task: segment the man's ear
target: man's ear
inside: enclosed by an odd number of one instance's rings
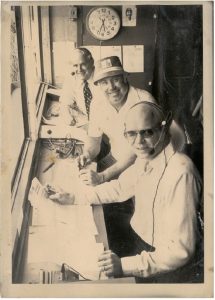
[[[165,125],[166,129],[169,129],[171,125],[173,117],[172,119],[172,113],[173,112],[169,111],[166,117],[165,121]]]
[[[128,82],[128,77],[126,72],[124,72],[123,75],[123,80],[126,85]]]
[[[88,63],[88,69],[94,69],[94,62],[93,58],[89,60]]]

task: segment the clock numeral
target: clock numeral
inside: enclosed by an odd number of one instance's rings
[[[116,19],[115,18],[115,16],[112,16],[112,20]]]
[[[110,31],[107,31],[107,35],[110,35]]]
[[[111,30],[114,30],[114,27],[112,27]]]
[[[110,13],[110,10],[108,12],[110,16],[111,11]]]
[[[103,8],[102,11],[104,14],[106,12],[106,8]]]
[[[117,22],[115,20],[114,25],[117,25]]]

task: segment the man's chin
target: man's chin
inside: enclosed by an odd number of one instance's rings
[[[82,80],[80,81],[85,80],[85,74],[76,74],[76,79],[78,80]]]
[[[136,149],[136,151],[135,151],[137,156],[141,159],[147,159],[151,157],[151,150],[146,149],[148,150],[140,150]]]

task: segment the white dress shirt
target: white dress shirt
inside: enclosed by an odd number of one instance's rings
[[[122,173],[118,180],[114,180],[94,187],[89,187],[82,189],[82,193],[76,196],[77,203],[87,203],[96,204],[126,201],[130,197],[135,196],[135,211],[131,221],[131,226],[142,239],[149,244],[155,247],[155,252],[150,252],[142,251],[140,255],[121,258],[123,274],[145,277],[161,272],[174,270],[186,264],[192,256],[195,249],[197,224],[196,211],[196,207],[200,198],[201,186],[201,179],[191,160],[185,155],[173,150],[172,144],[169,144],[159,155],[152,160],[148,161],[137,159],[135,164]]]
[[[155,102],[154,98],[149,92],[130,86],[129,85],[129,89],[127,99],[125,103],[119,111],[114,108],[104,96],[96,97],[91,106],[89,127],[88,130],[88,135],[91,137],[101,137],[103,133],[107,135],[110,141],[111,147],[111,152],[114,158],[119,161],[122,157],[128,157],[132,155],[131,150],[129,145],[124,137],[124,123],[125,117],[129,109],[133,105],[138,102],[143,101]]]
[[[62,89],[61,94],[61,95],[59,100],[61,108],[61,117],[66,123],[70,123],[72,117],[71,116],[69,110],[69,106],[74,104],[75,103],[76,103],[79,110],[80,110],[80,114],[78,115],[79,119],[80,117],[83,123],[84,119],[86,123],[88,123],[88,119],[86,109],[85,100],[83,90],[84,86],[84,82],[82,81],[77,81],[73,75],[70,74],[66,76]],[[99,93],[99,89],[93,84],[92,76],[87,80],[89,88],[92,94],[92,100],[90,101],[93,101],[95,97]],[[74,115],[77,116],[77,114]]]

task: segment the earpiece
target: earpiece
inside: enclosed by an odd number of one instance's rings
[[[162,129],[158,140],[153,147],[149,154],[152,155],[155,153],[155,150],[158,145],[159,144],[161,139],[165,133],[168,128],[168,127],[172,120],[172,112],[169,112],[166,118],[166,119],[161,122]]]

